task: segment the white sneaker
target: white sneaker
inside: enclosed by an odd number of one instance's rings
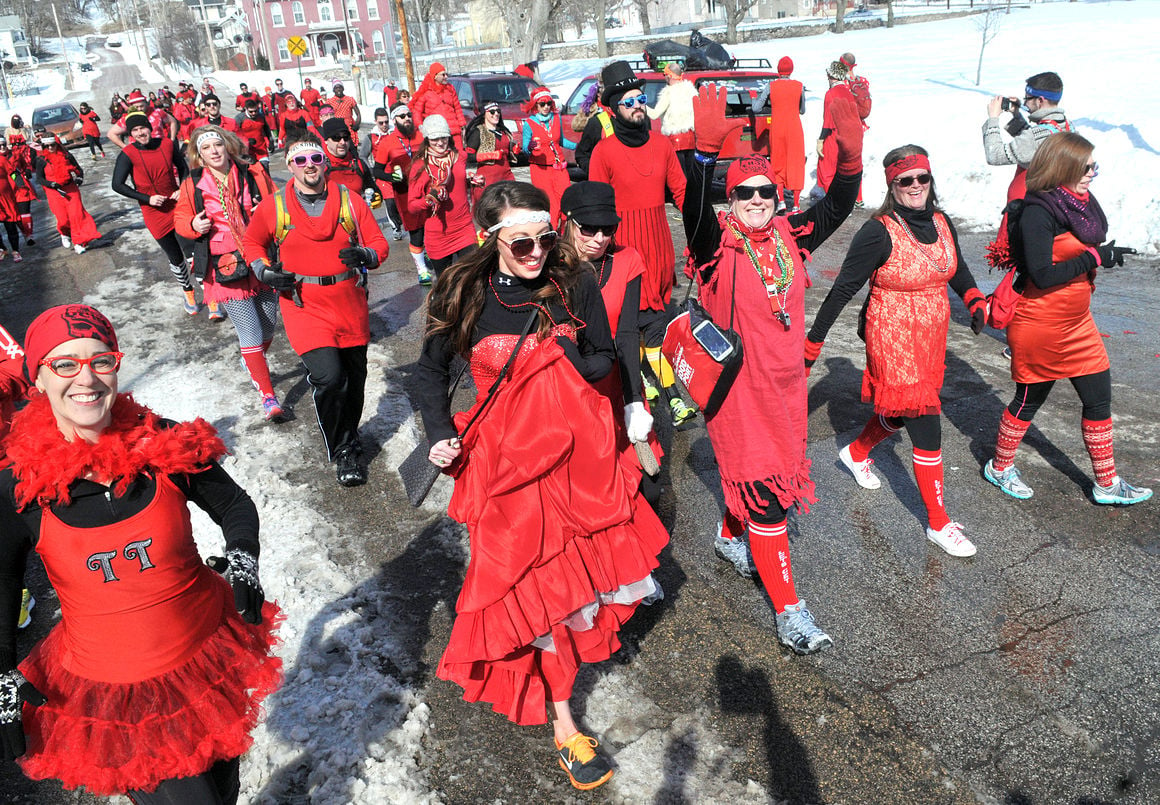
[[[61,235],[61,247],[67,249],[72,248],[72,244],[71,239],[67,236]]]
[[[950,555],[957,557],[969,557],[975,555],[977,550],[975,545],[963,535],[963,526],[956,522],[950,522],[940,530],[936,531],[929,527],[925,530],[929,540],[940,547]]]
[[[88,247],[78,244],[73,247],[76,254],[80,255],[85,253]]]
[[[856,481],[860,487],[871,490],[880,488],[881,482],[871,469],[873,462],[870,458],[857,462],[852,459],[849,445],[839,450],[839,457],[843,465],[853,474]]]

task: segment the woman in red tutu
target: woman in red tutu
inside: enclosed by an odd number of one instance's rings
[[[440,661],[437,675],[463,686],[466,701],[485,701],[517,724],[532,725],[551,720],[560,763],[577,789],[590,789],[605,783],[614,773],[594,739],[580,732],[568,704],[580,663],[605,661],[619,646],[617,632],[642,600],[658,592],[651,575],[669,535],[637,491],[639,471],[617,447],[617,433],[609,400],[591,386],[614,368],[614,346],[596,280],[572,247],[559,241],[551,225],[548,196],[528,183],[500,182],[484,190],[474,220],[486,239],[477,252],[442,273],[431,296],[426,337],[419,363],[421,412],[431,444],[430,460],[456,479],[448,514],[468,526],[472,551],[449,643]],[[479,395],[475,409],[451,417],[447,395],[450,364],[455,354],[468,358]],[[487,391],[502,373],[533,313],[536,325],[489,404]],[[487,408],[462,441],[457,435],[481,404]]]
[[[30,324],[25,341],[25,371],[36,385],[29,405],[12,419],[0,490],[0,757],[17,761],[32,779],[57,778],[68,790],[82,786],[99,795],[125,794],[135,803],[235,803],[239,794],[238,757],[249,748],[261,701],[279,685],[281,661],[271,653],[279,610],[265,599],[258,578],[258,516],[252,501],[216,462],[227,450],[213,428],[202,419],[181,423],[168,422],[117,389],[121,357],[114,328],[100,312],[83,304],[51,308]],[[20,600],[20,578],[29,548],[36,548],[60,600],[62,620],[17,668],[15,626]],[[224,578],[204,564],[194,543],[187,502],[194,501],[223,527],[226,558],[213,560]]]

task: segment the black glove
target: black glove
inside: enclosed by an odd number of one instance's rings
[[[585,361],[579,350],[578,346],[570,338],[561,335],[556,337],[556,341],[562,348],[566,356],[576,369],[579,371],[585,366]]]
[[[83,185],[83,177],[78,176],[73,179],[73,183],[79,188]]]
[[[236,608],[246,623],[257,624],[263,622],[261,613],[264,597],[258,574],[258,557],[249,551],[241,548],[232,548],[227,550],[226,557],[211,557],[206,561],[210,567],[223,575],[233,590]]]
[[[14,669],[0,674],[0,760],[14,760],[25,753],[26,745],[22,722],[22,706],[25,702],[34,707],[44,704],[47,700],[45,696],[23,677],[19,670]]]
[[[339,253],[339,258],[347,268],[355,269],[377,267],[377,255],[368,248],[359,246],[351,246],[342,249]]]
[[[263,266],[258,274],[258,279],[269,286],[273,289],[280,292],[285,291],[289,291],[293,289],[297,280],[294,274],[283,270],[282,263],[278,262],[267,266]]]
[[[49,189],[58,190],[61,188],[61,185],[55,182],[47,181],[43,183],[42,182],[42,186]]]
[[[971,330],[976,335],[980,334],[986,325],[986,305],[977,305],[971,314]]]
[[[1119,247],[1115,246],[1115,239],[1095,248],[1100,256],[1100,265],[1105,267],[1120,266],[1124,266],[1124,256],[1138,254],[1134,248],[1126,247]]]

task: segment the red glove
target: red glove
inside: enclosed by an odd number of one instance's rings
[[[694,126],[696,137],[696,150],[705,154],[718,154],[726,138],[735,129],[745,125],[745,120],[728,121],[726,117],[726,88],[703,83],[693,100]]]
[[[833,106],[834,134],[838,148],[837,161],[837,173],[847,175],[858,174],[863,170],[862,157],[864,127],[853,97],[849,96],[837,99]]]
[[[824,342],[815,342],[811,341],[807,338],[805,342],[804,353],[804,358],[806,377],[809,377],[813,366],[820,354]]]

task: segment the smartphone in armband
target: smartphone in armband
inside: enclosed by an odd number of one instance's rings
[[[705,319],[695,325],[692,330],[693,336],[696,340],[714,360],[720,363],[727,359],[734,352],[734,346],[725,336],[712,320]]]

